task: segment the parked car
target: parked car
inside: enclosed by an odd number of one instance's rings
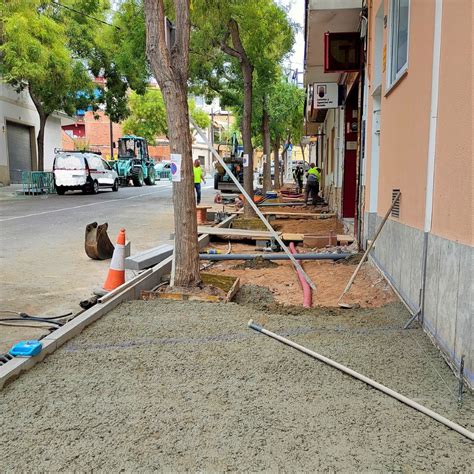
[[[99,155],[91,152],[62,151],[56,154],[53,165],[53,171],[55,187],[57,194],[62,195],[67,191],[72,190],[81,190],[85,193],[90,193],[97,194],[100,188],[110,188],[114,191],[118,191],[119,187],[119,181],[117,173],[110,164]]]

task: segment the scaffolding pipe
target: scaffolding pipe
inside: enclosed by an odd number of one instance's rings
[[[357,379],[390,396],[441,423],[469,439],[474,442],[474,433],[416,402],[373,380],[349,368],[292,341],[268,330],[250,320],[248,326],[252,329],[279,341],[304,353],[341,371]]]
[[[282,253],[249,254],[206,254],[202,253],[199,255],[201,260],[219,261],[228,260],[251,260],[259,258],[265,260],[289,260],[289,258],[286,254]],[[352,253],[341,253],[337,254],[333,253],[303,253],[301,254],[295,254],[294,257],[297,260],[338,260],[345,259],[353,255]]]

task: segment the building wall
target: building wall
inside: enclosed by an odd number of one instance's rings
[[[474,372],[472,312],[473,293],[472,274],[473,249],[472,242],[472,101],[466,100],[472,90],[471,62],[465,59],[471,57],[469,36],[472,7],[470,0],[442,1],[441,52],[436,137],[432,227],[425,230],[425,217],[431,111],[435,11],[436,1],[410,0],[408,71],[389,92],[386,86],[386,70],[382,74],[380,154],[377,185],[371,178],[373,167],[374,90],[375,18],[380,2],[369,2],[369,39],[367,73],[369,94],[366,108],[366,128],[365,236],[371,239],[391,202],[393,188],[401,189],[400,219],[389,217],[375,245],[373,258],[397,288],[414,313],[423,308],[422,325],[456,371],[465,355],[465,375],[470,385],[474,387]],[[384,15],[389,13],[388,2],[384,1]],[[387,28],[384,32],[384,45],[387,45]],[[426,265],[423,257],[426,251]]]
[[[443,9],[441,43],[441,59],[439,85],[438,114],[436,151],[432,232],[439,236],[465,244],[473,245],[472,225],[474,221],[473,205],[472,158],[472,143],[473,85],[471,68],[473,36],[467,34],[472,28],[472,0],[457,0],[453,6],[445,0]]]
[[[383,158],[380,162],[378,213],[383,215],[390,205],[392,197],[392,189],[401,189],[402,199],[400,203],[400,222],[412,227],[423,229],[424,220],[426,173],[430,116],[432,59],[434,24],[434,2],[421,0],[412,0],[410,10],[408,66],[408,71],[388,93],[385,77],[382,81],[382,127],[380,137],[380,153]],[[388,25],[384,33],[385,45],[387,45]],[[388,2],[385,1],[385,15],[389,12]]]
[[[17,123],[33,127],[35,139],[32,143],[33,154],[37,161],[36,144],[36,138],[39,128],[39,117],[28,93],[24,91],[18,94],[8,85],[0,82],[0,184],[9,186],[10,182],[7,142],[7,121],[17,122]],[[51,115],[47,121],[45,131],[45,140],[44,171],[51,171],[54,157],[54,148],[61,148],[61,125],[60,118],[55,115]],[[37,162],[33,164],[33,169],[37,169]]]

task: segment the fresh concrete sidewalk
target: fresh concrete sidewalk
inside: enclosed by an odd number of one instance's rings
[[[183,472],[265,471],[318,472],[394,471],[471,472],[473,463],[472,443],[433,420],[331,368],[247,328],[250,317],[274,331],[342,363],[414,399],[472,430],[473,397],[467,395],[462,410],[449,390],[456,388],[455,378],[421,329],[401,330],[408,315],[399,304],[373,310],[315,310],[280,314],[243,305],[139,301],[124,304],[1,391],[0,418],[4,443],[0,453],[0,464],[5,470],[74,471]],[[449,383],[446,388],[437,372]]]

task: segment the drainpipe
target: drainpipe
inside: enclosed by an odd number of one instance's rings
[[[421,322],[423,322],[424,317],[425,295],[427,261],[428,239],[432,226],[433,197],[436,153],[436,143],[438,108],[439,84],[440,67],[441,45],[442,19],[442,12],[443,0],[435,0],[435,14],[432,71],[431,100],[428,158],[425,204],[424,238],[423,247],[422,272],[422,276],[420,300]]]

